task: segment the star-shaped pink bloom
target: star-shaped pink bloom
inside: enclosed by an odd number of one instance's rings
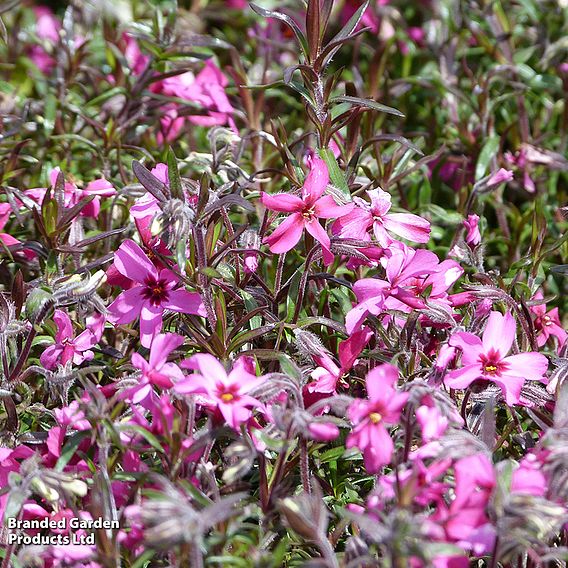
[[[389,232],[408,240],[420,243],[428,242],[430,234],[430,223],[421,217],[410,213],[389,213],[391,206],[391,195],[380,188],[372,190],[366,192],[371,200],[370,204],[361,198],[355,197],[354,201],[357,207],[348,214],[337,220],[333,226],[333,233],[343,237],[365,240],[370,240],[367,230],[372,227],[375,238],[382,247],[387,247],[395,240],[390,236]]]
[[[139,246],[133,240],[125,240],[115,254],[114,263],[118,271],[135,283],[133,287],[121,293],[108,308],[110,316],[108,320],[115,324],[123,324],[130,323],[140,316],[140,332],[141,344],[145,347],[150,347],[152,340],[161,330],[163,313],[166,309],[183,313],[205,316],[206,312],[199,294],[189,292],[182,288],[178,288],[180,282],[178,277],[169,269],[157,269]]]
[[[75,183],[64,181],[64,204],[66,208],[71,208],[79,203],[82,199],[94,195],[94,199],[83,208],[80,213],[81,216],[96,218],[100,212],[100,199],[110,197],[116,195],[116,190],[112,184],[104,178],[100,178],[90,182],[83,188],[79,188]],[[41,204],[49,188],[34,188],[23,192],[39,204]],[[58,177],[61,172],[60,168],[56,167],[50,172],[50,180],[51,188],[54,188]]]
[[[536,316],[534,326],[537,333],[536,340],[539,347],[543,347],[551,336],[555,336],[558,340],[559,347],[563,345],[568,337],[567,333],[562,326],[557,307],[547,312],[545,303],[530,307],[530,311]],[[534,299],[540,300],[544,297],[541,292],[536,293]]]
[[[154,337],[151,346],[149,360],[147,361],[138,353],[132,354],[132,365],[142,372],[139,382],[139,385],[127,391],[133,403],[139,403],[148,397],[152,391],[152,386],[157,386],[164,389],[171,388],[174,384],[173,378],[178,382],[184,378],[183,371],[174,363],[167,361],[169,354],[182,344],[184,340],[182,336],[172,333],[159,334]]]
[[[333,262],[334,256],[330,250],[331,243],[328,235],[318,220],[342,217],[353,209],[354,204],[339,206],[330,195],[322,196],[329,182],[329,173],[325,162],[319,158],[313,158],[312,166],[302,188],[301,197],[294,195],[282,193],[272,195],[262,192],[261,201],[269,210],[288,213],[292,214],[270,235],[262,241],[269,245],[271,252],[278,254],[291,250],[301,239],[304,229],[316,239],[322,245],[324,262],[327,266]]]
[[[409,393],[399,393],[395,387],[398,377],[398,369],[390,364],[383,364],[371,370],[366,379],[366,385],[369,401],[357,400],[352,403],[348,410],[348,417],[354,425],[354,429],[347,439],[346,448],[356,447],[362,451],[366,468],[369,473],[376,473],[383,466],[390,462],[394,448],[394,444],[384,424],[396,424],[400,417],[401,411],[408,399]]]
[[[84,361],[93,359],[94,354],[90,349],[100,341],[104,329],[105,317],[99,313],[87,318],[86,329],[75,338],[72,323],[67,313],[61,310],[55,310],[53,319],[57,326],[57,332],[55,338],[55,344],[48,346],[40,356],[40,362],[47,369],[54,369],[58,364],[65,365],[69,360],[75,365],[79,365]]]
[[[321,393],[330,394],[335,393],[338,382],[343,382],[344,386],[348,386],[345,379],[363,349],[374,334],[369,327],[364,327],[359,331],[354,333],[347,339],[341,342],[338,347],[339,362],[340,366],[335,363],[327,353],[313,356],[315,361],[319,366],[310,374],[314,380],[306,384],[306,390],[310,393]]]
[[[206,405],[218,409],[229,425],[238,430],[240,425],[248,421],[252,414],[252,408],[262,406],[258,400],[247,394],[260,385],[267,379],[263,376],[257,377],[254,373],[254,366],[247,357],[240,357],[235,363],[229,374],[216,358],[209,354],[197,354],[182,363],[181,366],[199,372],[189,376],[174,386],[175,391],[182,394],[202,394]]]
[[[544,355],[534,352],[530,352],[507,356],[513,344],[516,334],[516,324],[512,315],[508,313],[504,315],[494,310],[490,315],[481,339],[469,332],[459,332],[452,335],[449,342],[450,345],[461,349],[463,367],[447,374],[443,382],[452,389],[465,389],[476,380],[492,382],[498,385],[502,389],[507,405],[519,404],[522,387],[527,379],[546,382],[545,374],[548,367],[548,360]]]

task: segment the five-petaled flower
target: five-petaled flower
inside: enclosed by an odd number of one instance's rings
[[[562,326],[557,307],[547,312],[546,308],[546,304],[539,304],[531,306],[530,310],[536,317],[534,321],[534,326],[537,333],[536,338],[538,347],[543,347],[551,336],[555,336],[558,340],[559,347],[563,345],[568,337],[567,333]],[[533,298],[537,300],[542,300],[543,296],[541,292],[537,292]]]
[[[512,315],[508,313],[504,315],[494,310],[490,315],[484,332],[481,339],[471,333],[465,332],[454,333],[451,337],[449,344],[462,350],[462,357],[461,361],[464,366],[448,373],[444,380],[446,385],[454,389],[464,389],[476,381],[487,381],[492,382],[499,386],[503,392],[507,405],[519,404],[522,387],[526,380],[546,381],[544,376],[548,367],[548,361],[544,355],[534,352],[530,352],[507,356],[513,344],[516,334],[516,324]]]
[[[174,385],[174,381],[181,381],[184,377],[183,373],[176,363],[168,362],[167,360],[170,353],[182,344],[184,340],[182,336],[172,333],[160,334],[155,336],[152,342],[150,351],[149,360],[147,361],[138,353],[132,354],[132,365],[141,371],[141,376],[139,380],[139,385],[127,391],[133,403],[139,403],[148,397],[152,391],[152,386],[157,386],[164,389],[170,388]]]
[[[389,213],[391,206],[391,195],[380,188],[367,191],[371,204],[358,197],[353,198],[357,207],[346,215],[335,221],[332,228],[334,233],[344,237],[365,240],[370,240],[367,232],[371,227],[378,243],[383,247],[387,247],[395,240],[388,234],[390,232],[400,237],[419,243],[427,243],[430,235],[430,225],[428,221],[416,215],[409,213]]]
[[[371,370],[366,377],[366,385],[369,401],[355,400],[348,409],[348,416],[354,427],[352,432],[347,439],[346,446],[350,448],[356,447],[362,451],[366,469],[371,473],[376,473],[383,466],[390,462],[394,448],[394,444],[385,426],[389,424],[396,424],[400,417],[401,411],[408,399],[409,394],[398,392],[395,387],[398,377],[398,371],[396,367],[390,364],[383,364]]]
[[[143,251],[134,241],[127,240],[121,244],[115,255],[114,264],[119,272],[137,284],[131,288],[122,292],[108,307],[110,321],[115,324],[123,324],[130,323],[140,316],[140,332],[141,344],[145,347],[150,347],[152,340],[161,330],[163,313],[166,309],[182,313],[206,316],[205,309],[198,293],[193,293],[178,287],[180,283],[179,278],[169,269],[157,269]]]
[[[104,329],[105,317],[101,314],[95,314],[86,319],[86,329],[76,337],[74,337],[72,322],[67,313],[61,310],[57,309],[54,313],[53,319],[57,327],[55,339],[55,343],[45,349],[40,356],[40,362],[47,369],[54,369],[59,364],[64,365],[70,361],[75,365],[79,365],[84,361],[93,359],[94,354],[90,349],[100,341]]]
[[[248,421],[252,414],[252,408],[262,406],[260,402],[248,394],[263,383],[267,379],[263,376],[257,377],[254,373],[254,364],[250,358],[243,356],[236,360],[231,371],[227,374],[223,366],[216,358],[209,354],[197,354],[181,363],[182,367],[197,371],[174,386],[175,391],[182,394],[200,394],[205,405],[219,410],[229,425],[238,430],[240,425]]]
[[[322,196],[329,182],[329,173],[325,162],[319,158],[313,158],[311,168],[302,188],[301,197],[283,193],[271,195],[263,192],[261,196],[262,203],[270,210],[292,214],[271,234],[263,240],[269,246],[272,253],[284,253],[290,250],[299,242],[304,229],[316,239],[322,246],[324,262],[327,266],[333,262],[334,256],[330,251],[331,244],[329,236],[317,219],[323,219],[338,218],[349,213],[353,208],[354,204],[350,204],[341,206],[336,204],[335,200],[329,195]]]

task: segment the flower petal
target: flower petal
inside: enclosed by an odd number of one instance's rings
[[[200,295],[198,293],[194,293],[181,289],[169,292],[167,301],[163,301],[161,305],[165,308],[175,311],[188,314],[193,314],[205,317],[207,314]]]
[[[498,350],[502,357],[505,357],[510,350],[516,335],[516,322],[511,314],[507,313],[503,316],[500,312],[494,311],[490,314],[482,339],[484,350],[486,352],[492,349]]]
[[[159,334],[155,336],[152,342],[149,360],[150,369],[158,370],[165,364],[170,353],[184,342],[184,338],[178,334],[172,333],[167,333],[165,334]]]
[[[146,301],[141,307],[140,316],[140,338],[141,344],[145,347],[150,348],[154,337],[161,331],[162,325],[162,320],[163,308],[160,306],[156,306]]]
[[[413,214],[401,213],[391,213],[383,216],[383,224],[386,230],[391,232],[405,239],[419,243],[427,243],[430,237],[430,223],[421,217]]]
[[[121,245],[115,254],[114,263],[119,272],[132,280],[140,283],[144,283],[145,279],[149,276],[157,277],[157,270],[142,249],[132,240],[126,240]]]
[[[139,316],[142,307],[143,299],[141,286],[137,286],[121,293],[108,307],[109,316],[108,319],[111,323],[118,324],[123,324],[130,323]]]
[[[325,161],[320,158],[316,157],[312,159],[312,166],[302,188],[302,194],[303,198],[307,203],[312,204],[321,197],[327,187],[329,180],[329,173]]]
[[[479,364],[472,364],[456,370],[452,371],[445,376],[444,382],[448,387],[459,390],[467,388],[472,383],[476,380],[483,378],[481,372],[481,368]]]
[[[274,211],[283,212],[289,212],[289,213],[302,211],[304,207],[304,203],[300,197],[293,195],[284,193],[280,193],[272,195],[262,192],[261,195],[261,201],[266,208]]]
[[[543,354],[532,352],[508,356],[502,362],[508,365],[507,370],[503,372],[503,376],[515,376],[522,377],[526,380],[542,381],[548,368],[548,360]]]
[[[483,351],[483,347],[481,339],[474,335],[468,332],[457,332],[452,335],[449,341],[450,346],[459,348],[462,352],[462,364],[466,366],[475,364],[478,360],[480,355]]]
[[[348,214],[355,208],[355,204],[353,203],[341,206],[336,203],[332,196],[326,195],[316,201],[314,205],[314,212],[317,217],[326,219],[333,218],[339,218]]]
[[[330,248],[331,244],[329,236],[325,230],[316,219],[315,219],[305,224],[306,230],[321,244],[323,252],[324,263],[328,265],[332,263],[334,259],[334,255],[331,253]]]
[[[305,223],[303,217],[298,213],[294,213],[278,226],[276,230],[269,236],[264,238],[264,242],[269,245],[271,252],[278,254],[287,252],[293,248],[298,242],[302,235]]]

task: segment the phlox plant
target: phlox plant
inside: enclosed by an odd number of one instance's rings
[[[529,568],[565,565],[568,560],[568,334],[566,330],[568,255],[568,50],[568,9],[564,1],[320,0],[250,3],[241,0],[3,3],[0,9],[0,568],[300,567]]]

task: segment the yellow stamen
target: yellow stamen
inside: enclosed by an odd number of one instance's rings
[[[382,419],[382,415],[381,414],[377,412],[374,412],[369,415],[369,417],[370,421],[374,424],[375,424],[379,423]]]
[[[229,402],[233,400],[234,399],[234,395],[231,393],[223,393],[220,398],[224,402]]]

